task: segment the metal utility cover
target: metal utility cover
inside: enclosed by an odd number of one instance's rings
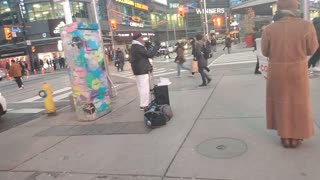
[[[243,154],[247,151],[247,146],[245,142],[241,140],[233,138],[221,137],[219,138],[215,138],[206,140],[201,143],[197,146],[197,152],[207,157],[217,159],[228,159],[233,158],[239,156]]]

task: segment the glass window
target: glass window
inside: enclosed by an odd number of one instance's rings
[[[87,18],[89,17],[87,7],[87,3],[81,2],[72,2],[71,8],[72,14],[73,17],[76,18]]]
[[[31,21],[46,20],[51,19],[53,18],[51,4],[48,2],[41,2],[43,3],[39,3],[27,4],[26,7],[28,15],[28,20]]]
[[[0,0],[0,26],[5,25],[9,25],[13,23],[18,23],[18,18],[17,14],[14,9],[10,8],[9,0]]]

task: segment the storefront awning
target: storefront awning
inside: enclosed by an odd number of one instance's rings
[[[271,3],[274,3],[278,0],[250,0],[252,1],[248,1],[236,6],[230,8],[233,10],[235,10],[245,8],[251,7],[259,5]]]

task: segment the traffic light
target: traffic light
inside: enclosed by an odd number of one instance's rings
[[[31,46],[31,51],[32,53],[36,52],[36,47],[35,46]]]
[[[113,30],[117,29],[117,23],[115,19],[111,19],[110,21],[111,29],[113,29]]]
[[[12,36],[11,31],[9,27],[4,27],[4,32],[6,41],[7,40],[11,40],[12,38]]]
[[[179,16],[184,17],[184,12],[185,14],[184,10],[184,6],[182,5],[181,4],[178,8],[178,10]]]
[[[221,18],[219,16],[216,20],[216,22],[217,26],[221,26]]]

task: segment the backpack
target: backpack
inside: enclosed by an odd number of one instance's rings
[[[206,45],[203,45],[203,55],[205,59],[209,59],[210,57],[211,52],[211,48],[209,44],[210,43],[206,43]]]
[[[167,121],[169,121],[173,116],[172,110],[170,106],[166,104],[160,105],[155,104],[157,103],[152,102],[148,107],[145,113],[144,114],[144,119],[146,126],[151,127],[149,128],[154,128],[166,125]]]

